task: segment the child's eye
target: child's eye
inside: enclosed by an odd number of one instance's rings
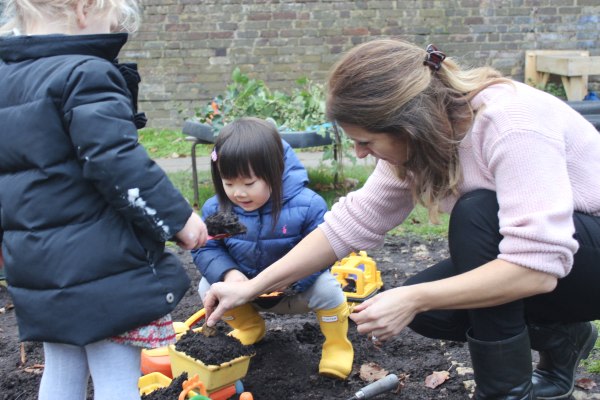
[[[255,184],[256,181],[252,181],[250,182],[246,182],[245,185],[248,186],[253,186],[251,185]]]
[[[362,141],[356,141],[356,144],[359,146],[367,146],[369,143],[370,142]]]

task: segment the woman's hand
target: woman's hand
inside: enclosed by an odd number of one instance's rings
[[[414,297],[411,293],[413,287],[407,286],[387,290],[360,304],[355,307],[350,317],[357,325],[357,329],[360,334],[369,334],[378,341],[386,341],[399,334],[414,318],[417,313],[417,309]]]
[[[205,245],[208,235],[207,229],[205,224],[199,216],[193,211],[182,230],[178,232],[175,236],[177,240],[177,244],[182,248],[186,250],[190,250],[199,248]]]
[[[251,281],[246,279],[245,281],[225,282],[219,282],[212,284],[203,301],[204,306],[206,313],[206,321],[208,326],[211,327],[215,325],[226,311],[249,302],[255,297],[254,293],[251,288]]]

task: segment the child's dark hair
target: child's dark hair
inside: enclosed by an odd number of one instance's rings
[[[256,177],[264,180],[271,189],[271,194],[270,198],[273,216],[273,226],[277,224],[282,205],[282,193],[284,165],[283,156],[283,145],[277,128],[271,123],[261,119],[252,117],[244,117],[227,124],[221,131],[216,140],[212,155],[211,172],[221,211],[230,211],[232,204],[226,194],[223,186],[222,179],[234,179],[238,177],[251,177],[253,172]]]

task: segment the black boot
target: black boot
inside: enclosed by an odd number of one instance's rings
[[[574,389],[574,382],[575,372],[581,360],[587,358],[595,343],[598,333],[593,323],[588,322],[565,324],[529,324],[529,331],[532,348],[539,352],[540,360],[533,374],[532,380],[538,399],[565,399],[569,398]]]
[[[531,379],[532,375],[532,362],[530,344],[527,328],[521,334],[505,340],[492,342],[486,342],[475,339],[470,336],[470,332],[466,333],[475,377],[476,387],[474,400],[535,400]]]

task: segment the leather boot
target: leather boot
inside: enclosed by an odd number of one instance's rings
[[[587,358],[595,343],[598,335],[596,327],[590,321],[565,324],[556,323],[552,324],[529,324],[529,332],[532,348],[539,352],[539,362],[533,373],[532,379],[538,399],[566,399],[570,397],[574,389],[575,372],[581,360]]]
[[[526,328],[521,334],[505,340],[490,342],[481,341],[471,337],[469,331],[467,337],[472,364],[474,372],[476,387],[474,399],[479,400],[535,400],[531,379],[532,373],[532,362],[529,336]]]
[[[258,312],[251,304],[248,303],[232,309],[224,314],[222,318],[228,325],[234,329],[229,335],[230,335],[238,339],[243,345],[250,345],[259,342],[265,336],[266,330],[265,322]]]
[[[346,379],[349,375],[352,369],[354,352],[351,342],[347,339],[349,310],[348,303],[344,301],[338,307],[327,310],[317,310],[316,312],[322,333],[325,337],[325,341],[322,349],[322,355],[319,367],[319,374],[339,379]]]

